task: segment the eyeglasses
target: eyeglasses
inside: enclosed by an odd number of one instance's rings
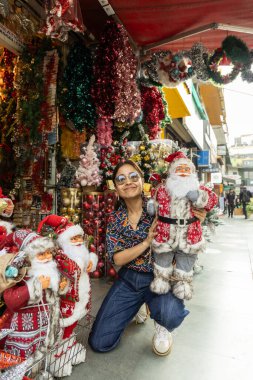
[[[139,178],[140,180],[140,175],[136,172],[131,172],[126,176],[123,174],[121,174],[115,177],[115,183],[120,186],[125,184],[127,181],[127,177],[130,181],[131,182],[138,182]]]

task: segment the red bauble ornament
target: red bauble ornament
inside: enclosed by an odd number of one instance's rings
[[[93,206],[92,206],[94,211],[99,211],[99,207],[100,208],[98,203],[94,203]]]
[[[94,222],[96,226],[99,226],[101,223],[102,222],[98,219],[97,218]]]
[[[98,230],[99,234],[101,234],[105,231],[104,230],[103,228],[99,228]]]
[[[104,267],[104,262],[101,260],[99,260],[97,265],[98,269],[100,269]]]
[[[89,193],[86,197],[86,199],[88,203],[92,203],[94,200],[94,196],[90,194]]]
[[[88,211],[86,214],[86,217],[90,219],[93,219],[94,217],[94,213],[92,211]]]
[[[100,271],[98,270],[96,270],[92,273],[91,274],[92,278],[96,278],[97,279],[101,277],[102,275]]]
[[[85,210],[89,210],[91,208],[91,204],[87,203],[89,202],[85,202],[84,201],[83,206]]]
[[[107,276],[114,277],[118,274],[117,273],[113,267],[111,267],[108,271],[107,273],[109,275]]]
[[[94,253],[96,252],[96,248],[94,244],[92,244],[89,246],[89,250]]]
[[[89,235],[93,235],[94,231],[94,229],[90,227],[91,228],[87,228],[87,234]]]

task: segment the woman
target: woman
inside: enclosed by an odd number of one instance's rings
[[[139,167],[130,159],[122,163],[118,164],[114,171],[113,180],[121,204],[119,208],[111,214],[107,232],[107,252],[110,260],[117,265],[122,266],[118,273],[119,277],[109,291],[98,313],[89,338],[90,345],[96,352],[106,352],[115,348],[119,343],[122,333],[144,303],[148,305],[150,312],[150,316],[155,322],[155,331],[153,339],[153,351],[157,354],[163,356],[169,354],[172,344],[171,331],[178,327],[189,313],[185,308],[183,301],[174,296],[171,292],[163,295],[158,295],[151,292],[149,286],[153,279],[153,268],[152,264],[153,258],[150,251],[150,245],[155,235],[156,223],[147,213],[145,203],[142,196],[143,190],[143,174]],[[196,210],[195,216],[201,218],[206,213]]]

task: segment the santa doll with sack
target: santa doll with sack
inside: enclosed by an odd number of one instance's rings
[[[147,207],[149,214],[157,216],[157,234],[152,243],[152,248],[155,260],[154,265],[154,279],[150,286],[152,292],[159,294],[166,294],[170,289],[177,298],[188,300],[192,298],[192,287],[193,267],[198,255],[205,250],[205,240],[203,236],[200,220],[194,216],[194,209],[202,209],[209,211],[217,204],[217,195],[209,189],[199,184],[194,164],[187,157],[183,151],[178,151],[169,155],[165,160],[170,164],[168,176],[164,184],[162,184],[155,190],[153,198],[148,203]]]
[[[67,220],[67,218],[56,215],[50,215],[43,219],[38,228],[39,233],[45,225],[50,226],[58,236],[57,241],[60,248],[57,252],[55,259],[57,261],[59,272],[68,279],[68,286],[66,294],[60,296],[60,307],[61,315],[60,324],[63,330],[63,341],[55,356],[55,361],[50,367],[51,371],[55,377],[69,376],[72,372],[72,365],[76,365],[85,361],[86,355],[86,350],[81,344],[76,341],[76,337],[74,333],[74,329],[79,321],[87,314],[90,300],[91,292],[89,272],[93,272],[96,268],[98,259],[96,253],[89,253],[84,243],[84,232],[80,225],[75,225]],[[62,367],[62,362],[67,363]]]
[[[31,265],[27,270],[27,276],[17,284],[3,292],[3,296],[9,312],[11,316],[9,323],[9,328],[15,330],[8,335],[5,343],[4,350],[10,353],[26,359],[35,353],[41,353],[54,346],[59,330],[59,303],[58,290],[66,285],[60,282],[60,274],[57,268],[57,264],[53,259],[53,255],[55,246],[52,240],[46,237],[42,237],[31,230],[20,229],[7,236],[6,244],[9,248],[12,244],[25,254]]]

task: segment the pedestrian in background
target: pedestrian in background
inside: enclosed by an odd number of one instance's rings
[[[235,192],[231,189],[230,189],[226,196],[226,201],[228,209],[228,217],[229,217],[233,218],[233,214],[235,206]]]
[[[251,192],[246,189],[246,187],[244,187],[241,189],[240,196],[240,201],[243,207],[243,213],[245,217],[246,220],[248,218],[247,213],[246,205],[247,207],[247,205],[250,201],[251,196],[252,196]]]

